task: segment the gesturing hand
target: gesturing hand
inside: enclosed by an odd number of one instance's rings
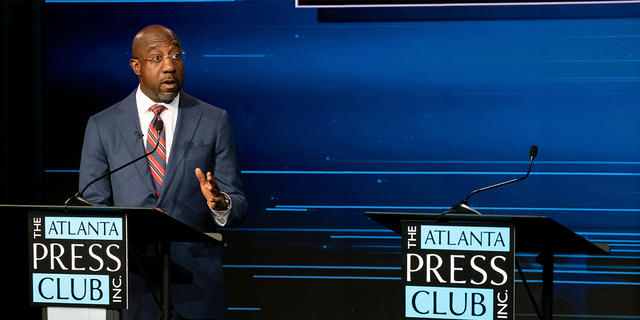
[[[226,210],[228,207],[223,195],[221,193],[219,188],[215,177],[210,173],[212,172],[207,172],[206,176],[200,168],[196,168],[195,173],[200,183],[201,190],[209,205],[213,210]]]

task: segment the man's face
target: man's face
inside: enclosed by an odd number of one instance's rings
[[[131,59],[131,66],[139,77],[141,91],[155,102],[163,102],[168,103],[172,101],[180,91],[184,80],[184,64],[182,58],[182,50],[179,40],[175,34],[167,29],[162,29],[156,28],[138,35],[136,42],[137,46],[134,46],[134,59]],[[179,54],[180,58],[175,60],[167,56]],[[155,57],[157,62],[148,59]]]

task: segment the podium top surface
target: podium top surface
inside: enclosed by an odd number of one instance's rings
[[[34,212],[56,214],[81,215],[106,215],[127,214],[127,221],[128,235],[130,239],[139,240],[181,242],[217,242],[222,240],[222,236],[217,233],[203,233],[184,223],[168,215],[157,209],[149,208],[140,208],[97,206],[57,206],[35,205],[11,205],[1,204],[0,209],[0,215]]]
[[[600,255],[609,254],[610,250],[608,244],[597,244],[591,242],[552,219],[544,216],[485,215],[452,214],[430,213],[379,212],[365,212],[366,216],[401,235],[401,221],[406,220],[415,220],[427,222],[450,223],[510,223],[515,225],[516,252],[546,253],[557,254],[587,254]]]

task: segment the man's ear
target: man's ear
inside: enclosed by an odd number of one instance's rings
[[[130,61],[130,65],[136,75],[137,74],[139,77],[141,74],[140,67],[141,67],[138,59],[131,59]]]

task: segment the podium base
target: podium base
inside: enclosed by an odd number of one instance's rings
[[[119,310],[106,309],[100,308],[86,308],[64,307],[44,307],[43,309],[42,316],[43,320],[67,320],[71,319],[78,320],[121,320],[121,314]]]

